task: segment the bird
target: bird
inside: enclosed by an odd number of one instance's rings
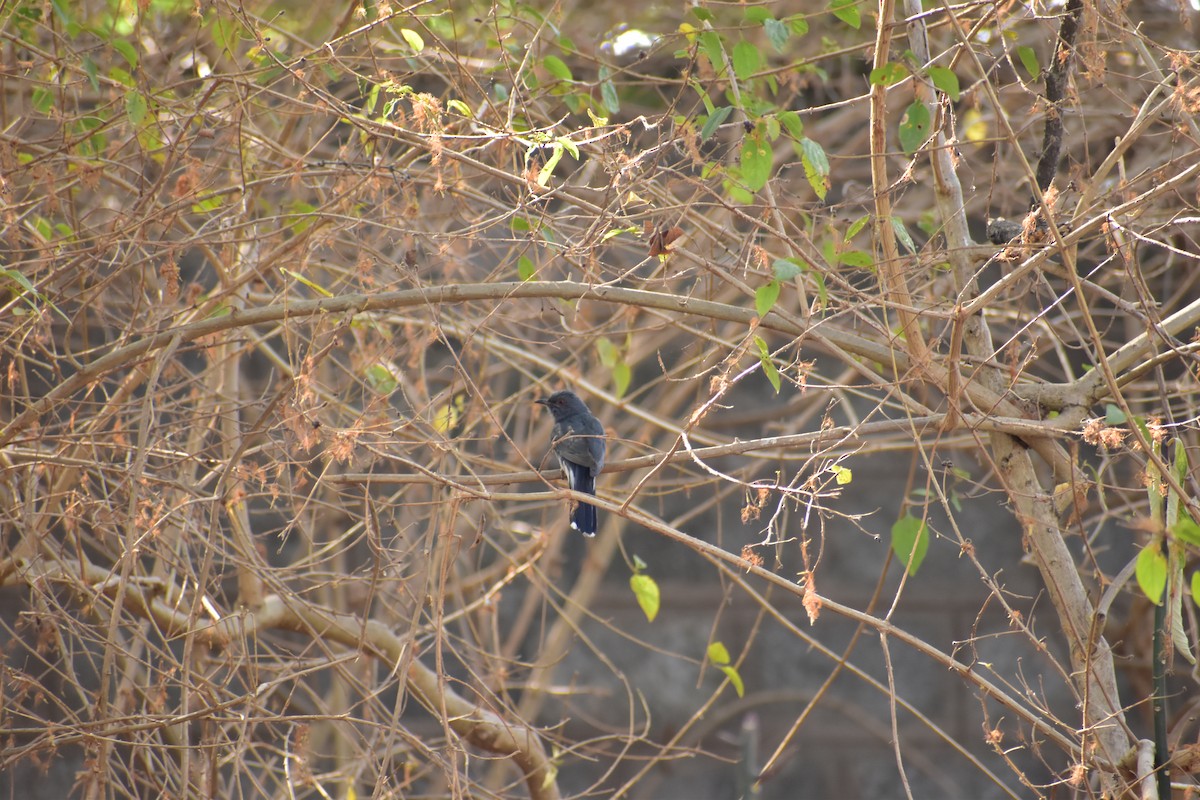
[[[594,496],[596,477],[604,466],[606,450],[604,428],[579,397],[568,389],[534,401],[546,407],[553,414],[552,446],[561,466],[569,488],[578,492]],[[573,507],[570,526],[588,537],[594,536],[597,529],[597,513],[595,507],[585,502],[579,502]]]

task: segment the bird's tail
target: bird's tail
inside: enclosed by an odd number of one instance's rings
[[[595,536],[597,529],[597,511],[590,503],[578,502],[572,512],[571,527],[589,537]],[[575,474],[576,481],[572,488],[580,492],[591,495],[595,495],[595,479],[587,469],[578,469]]]
[[[578,503],[572,515],[572,527],[589,537],[594,537],[597,529],[597,512],[594,506],[586,503]]]

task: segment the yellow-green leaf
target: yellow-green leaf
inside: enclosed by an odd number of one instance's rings
[[[870,269],[874,267],[874,262],[869,254],[860,250],[852,250],[843,252],[839,255],[838,260],[843,264],[862,269]]]
[[[807,180],[819,199],[824,200],[830,185],[829,177],[830,167],[826,154],[820,144],[810,138],[804,137],[799,140],[801,159]]]
[[[136,48],[129,41],[119,38],[106,39],[108,45],[118,52],[126,61],[130,68],[137,68],[139,59]]]
[[[596,348],[602,364],[606,367],[610,369],[618,363],[620,358],[620,351],[612,341],[606,337],[601,336],[596,341]]]
[[[976,109],[968,109],[961,119],[963,134],[963,138],[968,141],[977,143],[982,142],[988,138],[989,134],[989,129],[981,112]]]
[[[390,367],[384,364],[376,363],[367,369],[365,377],[368,384],[375,392],[384,396],[389,395],[397,388],[398,384],[397,378]]]
[[[568,137],[564,136],[561,136],[556,139],[557,143],[561,145],[564,150],[575,159],[579,160],[579,150],[575,143]]]
[[[612,368],[612,373],[615,393],[618,398],[622,398],[626,393],[631,382],[631,369],[628,364],[622,361]]]
[[[886,87],[896,84],[908,77],[909,73],[908,69],[903,65],[898,62],[888,62],[882,66],[872,69],[869,75],[869,83],[873,85],[878,85]]]
[[[1187,512],[1181,512],[1179,518],[1175,524],[1170,527],[1170,531],[1175,538],[1194,546],[1200,547],[1200,527]]]
[[[542,62],[545,69],[553,76],[561,80],[570,82],[574,80],[573,75],[569,67],[559,58],[550,54],[544,58]]]
[[[728,665],[731,661],[729,653],[723,642],[715,641],[710,643],[707,649],[707,657],[714,665],[721,666]]]
[[[148,105],[146,97],[140,92],[131,90],[126,92],[125,96],[126,114],[131,123],[135,126],[140,125],[145,119],[148,109]]]
[[[293,271],[281,267],[280,270],[283,274],[293,278],[313,290],[327,297],[334,297],[333,293],[317,284],[309,279]]]
[[[731,666],[722,666],[718,668],[727,676],[734,688],[739,698],[744,696],[744,684],[739,674],[735,668]]]
[[[521,255],[518,260],[518,276],[521,281],[528,281],[534,279],[536,272],[536,268],[532,260],[527,256]]]
[[[465,411],[466,397],[465,393],[459,391],[445,404],[436,409],[433,418],[433,427],[438,433],[452,438],[461,430]]]
[[[777,394],[781,391],[781,379],[777,368],[772,360],[768,345],[761,337],[756,336],[754,340],[760,354],[760,361],[765,375]]]
[[[425,46],[423,39],[417,31],[407,28],[400,28],[400,34],[405,41],[414,52],[418,53],[422,52]]]
[[[660,588],[654,579],[648,575],[640,573],[630,577],[630,586],[641,609],[649,621],[653,622],[660,610]]]
[[[555,168],[562,158],[564,151],[564,146],[559,142],[555,142],[551,149],[551,154],[546,163],[539,172],[537,179],[537,184],[544,187],[547,186]]]
[[[857,31],[861,25],[861,16],[857,4],[858,0],[832,0],[829,4],[829,10],[839,19]]]

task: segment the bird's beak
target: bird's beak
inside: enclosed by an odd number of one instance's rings
[[[534,399],[534,404],[548,405],[548,401],[544,398]]]

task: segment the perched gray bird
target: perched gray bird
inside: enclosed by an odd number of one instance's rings
[[[603,426],[577,395],[564,389],[536,402],[550,409],[555,421],[552,433],[552,445],[571,490],[595,496],[595,481],[604,464],[606,451]],[[593,505],[581,502],[574,507],[570,525],[588,537],[594,536],[597,530],[597,512]]]

